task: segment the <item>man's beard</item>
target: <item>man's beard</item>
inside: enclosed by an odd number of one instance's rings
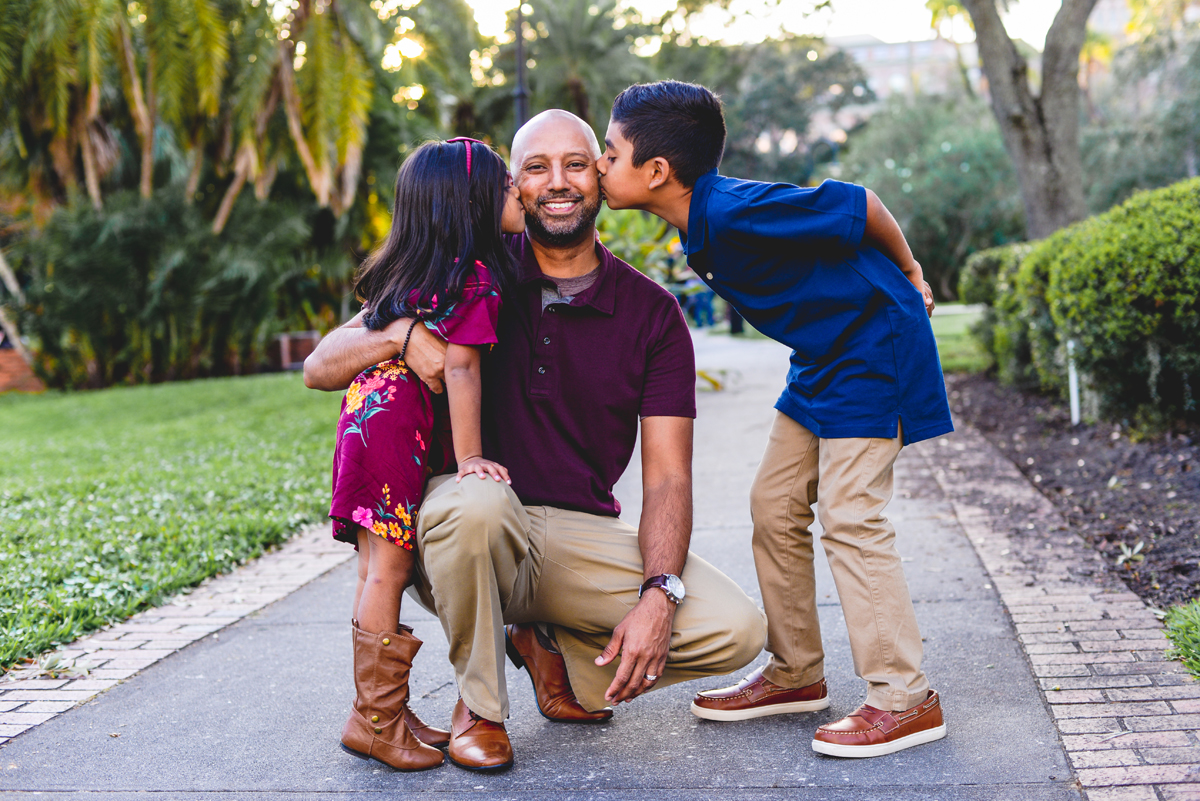
[[[598,193],[594,203],[589,204],[584,196],[577,193],[548,195],[537,198],[532,211],[526,206],[526,228],[531,237],[544,244],[556,247],[562,247],[576,243],[586,235],[590,237],[590,231],[600,211],[602,200]],[[574,215],[566,218],[543,216],[542,203],[557,201],[576,200],[583,201]]]

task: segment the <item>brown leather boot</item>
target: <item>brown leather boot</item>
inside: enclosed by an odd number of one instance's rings
[[[406,703],[403,710],[405,723],[418,740],[427,745],[443,750],[448,746],[450,738],[450,732],[429,725],[423,722]]]
[[[396,632],[367,633],[353,621],[353,644],[356,697],[351,714],[343,730],[341,741],[342,749],[361,759],[375,759],[397,770],[408,771],[423,770],[440,766],[445,758],[441,752],[419,741],[404,721],[408,697],[408,679],[413,659],[422,642],[405,629]]]
[[[451,762],[460,767],[475,771],[499,771],[513,766],[513,752],[504,724],[491,721],[474,714],[460,697],[453,711],[451,723],[451,738],[447,753]]]
[[[543,636],[534,624],[514,624],[506,627],[507,652],[510,659],[517,668],[526,668],[534,687],[536,700],[539,711],[545,718],[558,722],[585,722],[590,723],[608,721],[614,714],[610,707],[592,713],[581,706],[570,685],[564,659],[551,643],[542,641]]]

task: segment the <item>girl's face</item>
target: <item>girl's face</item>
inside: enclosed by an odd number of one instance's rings
[[[520,201],[519,193],[510,173],[506,179],[506,187],[504,191],[504,205],[501,223],[502,232],[506,234],[519,234],[525,231],[525,213]]]

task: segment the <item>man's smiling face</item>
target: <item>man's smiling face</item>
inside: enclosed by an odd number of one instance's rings
[[[593,132],[582,120],[566,112],[550,111],[537,116],[519,131],[513,142],[511,165],[526,215],[527,232],[537,241],[552,246],[565,246],[593,237],[594,222],[600,210],[601,196],[595,162],[600,149]]]

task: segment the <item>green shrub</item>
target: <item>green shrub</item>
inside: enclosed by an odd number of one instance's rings
[[[1193,675],[1200,679],[1200,600],[1194,600],[1188,603],[1169,609],[1165,618],[1166,634],[1172,646],[1168,654],[1170,658],[1180,660]]]
[[[1045,281],[1048,306],[1060,345],[1073,338],[1077,344],[1076,359],[1079,369],[1088,375],[1106,413],[1147,416],[1160,419],[1196,417],[1196,396],[1200,389],[1200,178],[1137,194],[1117,208],[1058,233],[1034,252],[1045,264],[1045,274],[1030,275],[1030,284]],[[1035,337],[1034,359],[1044,386],[1057,387],[1063,373],[1042,354],[1051,345]]]
[[[1036,374],[1032,367],[1027,330],[1021,319],[1015,291],[1017,273],[1024,258],[1030,253],[1032,246],[1027,243],[1015,243],[977,252],[967,259],[960,276],[958,290],[964,303],[985,304],[985,311],[980,320],[972,326],[971,333],[993,358],[998,374],[1005,383],[1023,386],[1036,385]]]
[[[1009,384],[1065,394],[1067,382],[1066,345],[1070,339],[1076,342],[1075,360],[1085,386],[1093,393],[1103,415],[1134,418],[1139,424],[1157,426],[1173,419],[1196,419],[1196,397],[1200,389],[1200,178],[1136,195],[1119,207],[1059,231],[1040,243],[993,249],[973,256],[965,267],[959,289],[967,301],[991,304],[976,336],[993,355],[1000,379]]]
[[[36,371],[50,387],[73,388],[255,372],[263,362],[271,335],[283,330],[314,327],[313,308],[331,304],[320,260],[333,272],[350,273],[345,255],[315,252],[311,208],[285,203],[262,204],[244,196],[222,235],[214,235],[200,208],[186,203],[178,187],[167,187],[145,202],[133,190],[112,194],[101,212],[81,201],[59,209],[41,231],[14,244],[13,263],[25,279],[26,307],[18,310],[22,331],[30,336],[37,356]]]
[[[669,281],[669,268],[676,261],[682,262],[682,256],[673,259],[669,246],[677,239],[674,230],[657,218],[645,212],[631,209],[614,211],[605,207],[598,218],[597,225],[602,241],[615,255],[646,275],[661,283]]]

